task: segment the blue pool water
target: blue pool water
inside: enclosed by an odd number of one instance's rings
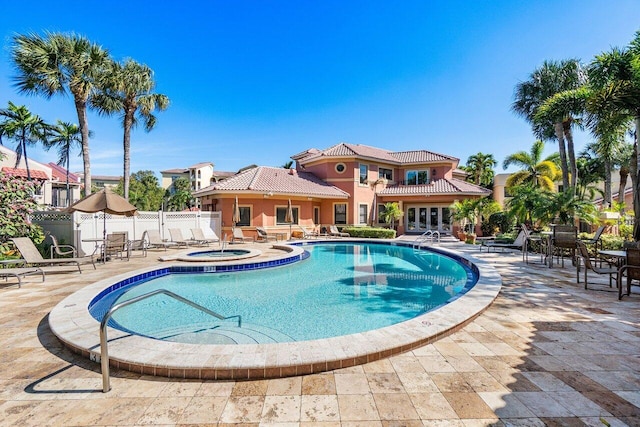
[[[304,247],[311,253],[308,260],[284,267],[234,273],[170,274],[117,290],[122,295],[108,295],[109,304],[119,302],[162,288],[167,289],[225,316],[241,315],[243,324],[239,329],[235,321],[220,321],[168,297],[159,295],[118,310],[113,317],[112,326],[150,337],[174,341],[208,343],[244,343],[300,341],[343,335],[376,329],[404,321],[440,306],[474,283],[475,277],[470,268],[448,257],[433,252],[386,244],[354,243],[322,243]],[[89,309],[93,314],[106,311],[100,300]]]

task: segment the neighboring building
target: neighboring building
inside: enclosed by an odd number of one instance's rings
[[[235,175],[235,172],[217,171],[214,170],[214,164],[210,162],[204,162],[193,165],[188,168],[184,168],[172,169],[161,171],[161,188],[168,189],[172,194],[173,190],[172,185],[174,181],[180,178],[188,179],[191,185],[191,191],[197,191],[216,183],[229,177]]]
[[[381,225],[380,214],[387,202],[397,202],[404,213],[398,228],[399,233],[421,233],[427,230],[452,231],[449,206],[458,199],[486,197],[491,191],[461,180],[465,173],[457,168],[460,159],[424,150],[393,152],[369,146],[341,143],[324,150],[310,149],[290,157],[296,162],[296,169],[257,167],[245,171],[220,183],[212,185],[194,193],[203,209],[222,211],[223,229],[231,229],[234,200],[238,198],[241,220],[238,225],[250,228],[258,226],[288,229],[288,224],[284,223],[287,204],[291,200],[294,212],[294,223],[302,225]]]
[[[18,176],[26,178],[30,175],[32,180],[38,182],[37,191],[35,198],[37,203],[44,208],[58,209],[63,208],[68,206],[67,199],[67,188],[66,184],[67,170],[53,163],[44,164],[28,158],[29,175],[27,172],[27,165],[23,156],[16,168],[16,163],[17,153],[3,146],[0,146],[0,152],[3,158],[0,161],[0,170],[7,175]],[[71,195],[71,204],[80,199],[82,185],[79,177],[75,174],[69,172],[69,187]]]
[[[122,176],[98,175],[92,175],[92,186],[93,186],[99,189],[106,188],[113,189],[118,186],[121,180],[122,180]],[[81,179],[84,186],[84,173],[78,172],[77,174]]]

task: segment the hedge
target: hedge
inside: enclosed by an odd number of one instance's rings
[[[340,232],[347,233],[352,237],[367,238],[383,238],[392,239],[396,237],[396,231],[394,230],[384,228],[362,227],[344,227]]]

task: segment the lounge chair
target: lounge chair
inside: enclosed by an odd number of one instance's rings
[[[18,281],[18,286],[20,289],[22,283],[21,278],[29,275],[38,274],[42,274],[42,281],[45,282],[45,273],[41,268],[37,267],[24,267],[20,268],[0,268],[0,276],[5,278],[10,277],[15,277]]]
[[[256,227],[257,237],[256,241],[261,242],[268,242],[270,239],[274,241],[277,241],[277,236],[273,234],[268,234],[266,230],[264,228],[260,227]]]
[[[30,238],[26,237],[21,237],[19,238],[13,238],[12,241],[20,253],[26,264],[34,266],[71,265],[75,264],[81,274],[82,271],[80,265],[83,263],[91,262],[95,270],[95,259],[91,256],[80,258],[64,258],[44,259]]]
[[[525,228],[521,229],[516,238],[512,243],[501,242],[493,240],[484,240],[481,242],[480,249],[481,253],[483,247],[487,248],[487,252],[490,252],[491,248],[494,248],[494,252],[496,248],[500,248],[502,252],[506,249],[518,249],[523,250],[523,249],[527,235],[527,232]]]
[[[185,245],[183,246],[188,247],[190,243],[195,243],[194,241],[185,239],[182,234],[181,230],[176,228],[169,228],[169,233],[171,237],[171,241],[175,243],[180,246]]]
[[[253,237],[245,237],[243,233],[242,229],[236,227],[234,228],[233,229],[233,234],[231,242],[233,243],[237,241],[241,243],[243,243],[247,241],[251,242],[255,241]]]
[[[168,247],[177,247],[177,244],[174,242],[166,241],[162,239],[158,230],[146,230],[143,235],[143,239],[145,239],[145,234],[148,241],[148,248],[165,248],[165,252]]]
[[[213,233],[213,236],[206,237],[204,230],[200,228],[192,228],[191,231],[194,242],[207,245],[210,243],[220,242],[220,238],[216,235],[214,231],[210,229],[211,233]]]
[[[580,276],[581,264],[584,264],[584,275],[585,289],[587,289],[587,271],[591,270],[597,274],[609,274],[609,286],[612,287],[612,280],[615,275],[616,279],[616,283],[618,283],[618,268],[611,265],[608,267],[597,267],[595,262],[600,261],[602,264],[603,260],[599,258],[592,258],[589,253],[584,243],[578,240],[576,244],[578,254],[576,263],[577,279],[577,283],[580,283]]]
[[[63,245],[59,243],[55,235],[48,234],[52,241],[52,245],[50,248],[50,258],[54,258],[56,256],[61,257],[65,257],[69,255],[74,258],[77,257],[77,251],[75,247],[71,245]]]
[[[329,235],[335,237],[350,237],[350,234],[341,232],[338,229],[335,225],[330,225],[329,230]]]

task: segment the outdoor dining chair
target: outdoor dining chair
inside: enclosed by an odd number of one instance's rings
[[[623,293],[622,278],[624,274],[627,278],[626,289],[626,295],[629,296],[631,291],[632,280],[640,280],[640,249],[636,248],[630,248],[626,249],[627,256],[626,257],[626,263],[620,268],[617,280],[618,290],[619,294],[618,296],[619,300],[622,299]]]
[[[584,264],[584,279],[585,289],[587,289],[588,282],[587,281],[587,271],[590,270],[600,275],[607,274],[609,275],[609,286],[612,287],[612,280],[615,275],[617,284],[619,280],[619,270],[611,264],[606,261],[605,262],[609,264],[609,267],[597,267],[596,261],[603,261],[600,259],[591,257],[584,243],[578,240],[576,242],[576,246],[578,253],[576,263],[577,279],[577,283],[580,283],[580,278],[581,264]]]

